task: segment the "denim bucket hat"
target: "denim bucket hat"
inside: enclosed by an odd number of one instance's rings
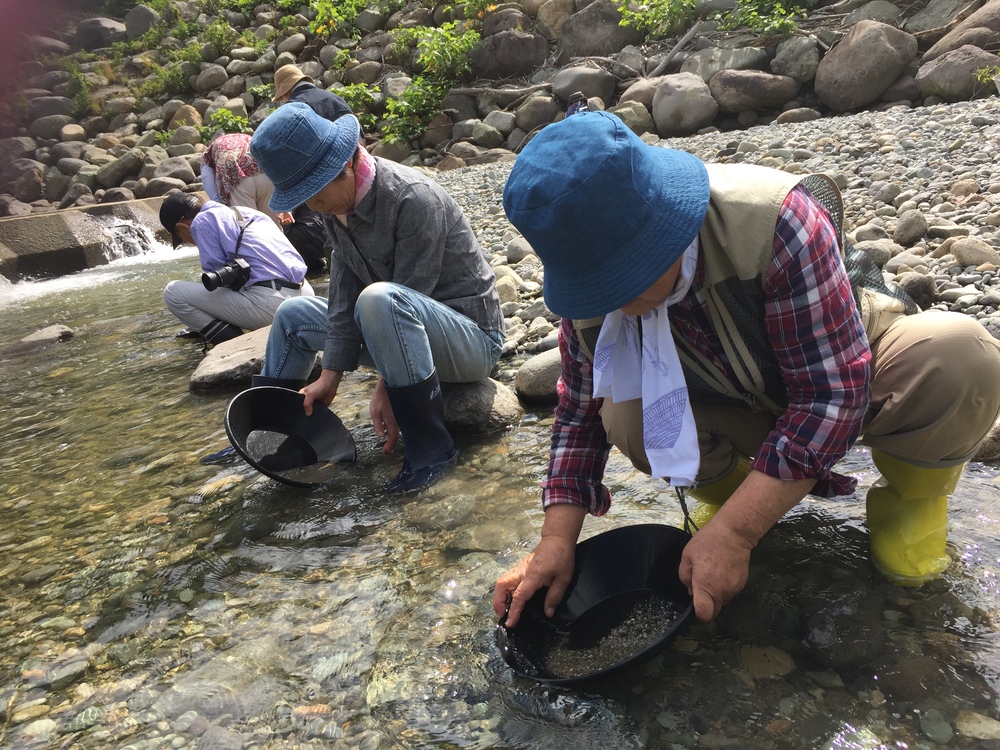
[[[358,147],[360,127],[357,117],[346,115],[332,122],[315,113],[308,105],[294,102],[282,106],[265,118],[252,137],[250,147],[251,154],[274,185],[274,191],[268,205],[274,211],[290,211],[305,203],[341,173]]]
[[[503,204],[508,219],[522,233],[544,264],[543,298],[551,311],[562,317],[581,319],[604,315],[636,299],[670,268],[697,235],[706,215],[710,191],[707,171],[700,159],[682,151],[646,145],[613,114],[598,111],[575,114],[545,128],[527,144],[518,157],[503,189]]]

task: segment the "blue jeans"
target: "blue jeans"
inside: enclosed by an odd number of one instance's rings
[[[400,388],[424,382],[436,369],[441,382],[473,382],[488,377],[502,352],[503,334],[498,331],[484,332],[468,317],[427,296],[401,285],[387,282],[378,282],[365,288],[356,301],[354,319],[362,334],[365,350],[389,387]],[[268,339],[262,376],[292,380],[306,380],[312,371],[316,353],[322,350],[326,342],[327,300],[320,296],[290,298],[278,308]]]

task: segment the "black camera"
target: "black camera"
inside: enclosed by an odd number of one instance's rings
[[[223,287],[238,291],[244,286],[250,277],[251,271],[249,263],[240,257],[221,266],[218,271],[211,271],[203,273],[201,279],[205,288],[210,291]]]

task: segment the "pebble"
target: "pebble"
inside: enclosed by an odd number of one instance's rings
[[[947,746],[949,729],[963,740],[1000,740],[1000,720],[963,706],[945,671],[959,663],[951,656],[927,667],[944,684],[920,692],[925,672],[913,668],[899,680],[860,685],[849,670],[797,671],[804,645],[786,640],[773,647],[760,624],[746,639],[714,637],[713,626],[694,626],[654,663],[655,679],[684,700],[649,706],[648,743],[628,727],[636,715],[583,692],[563,692],[512,684],[484,630],[483,592],[493,584],[499,554],[521,555],[489,544],[505,534],[473,534],[447,523],[454,510],[496,517],[495,523],[524,525],[509,537],[533,538],[542,512],[528,519],[507,514],[512,474],[531,475],[533,487],[544,470],[544,458],[524,451],[485,463],[475,499],[450,495],[439,518],[427,495],[420,510],[396,513],[407,525],[380,536],[379,520],[366,521],[359,545],[387,545],[392,572],[371,564],[372,550],[311,544],[359,531],[333,528],[340,518],[327,496],[287,494],[288,507],[246,492],[239,473],[210,479],[193,472],[178,478],[170,512],[177,524],[145,526],[141,539],[110,534],[115,524],[103,518],[92,543],[75,554],[111,568],[88,566],[72,581],[43,558],[58,540],[47,533],[30,540],[0,536],[4,560],[29,560],[36,573],[10,568],[22,589],[6,599],[0,628],[15,665],[0,685],[11,748],[74,731],[80,747],[150,748],[222,747],[236,739],[246,748],[364,748],[447,744],[544,746],[549,727],[563,728],[596,747],[672,747],[656,742],[670,732],[701,733],[712,746],[739,746],[748,722],[713,725],[696,717],[753,676],[757,725],[795,747],[798,733],[818,716],[875,715],[872,724],[837,735],[837,747],[876,747],[892,739],[884,727],[904,723],[910,736]],[[958,291],[933,303],[944,310],[956,305],[999,333],[1000,261],[963,267],[944,244],[967,236],[1000,251],[1000,167],[995,156],[1000,110],[996,97],[948,106],[891,110],[662,141],[707,160],[770,164],[786,170],[828,172],[843,189],[847,232],[869,231],[891,238],[904,211],[919,211],[930,229],[907,245],[938,292]],[[498,208],[509,164],[498,163],[435,175],[465,208],[495,268],[510,271],[515,294],[505,308],[510,331],[503,369],[555,341],[540,289],[544,276],[537,258]],[[935,646],[927,631],[955,619],[921,611],[915,598],[875,610],[890,639],[903,630],[907,637],[879,653],[900,673],[900,653],[918,654]],[[241,579],[242,554],[252,572],[261,570],[277,547],[301,556],[302,568]],[[188,459],[173,455],[138,459],[132,470],[148,475],[175,470]],[[460,591],[447,598],[427,583],[445,566],[455,566]],[[297,540],[269,536],[293,528],[274,519],[313,509]],[[99,631],[102,640],[64,663],[70,630],[76,638]],[[893,717],[894,706],[905,699],[937,707]],[[158,569],[190,572],[191,579],[165,581]],[[677,674],[676,663],[698,665],[698,674]],[[782,603],[773,609],[798,613],[805,606]],[[790,708],[790,721],[774,714],[778,705]],[[767,582],[780,592],[782,570]],[[731,715],[745,718],[734,700]],[[624,679],[649,685],[631,672]],[[428,537],[442,549],[426,550]]]
[[[764,164],[796,173],[803,164],[807,171],[829,174],[842,186],[845,208],[845,232],[860,239],[864,230],[892,238],[897,223],[907,211],[918,211],[928,228],[904,250],[927,249],[914,268],[934,280],[939,296],[933,308],[958,310],[979,318],[995,335],[1000,333],[1000,313],[997,306],[1000,280],[986,269],[960,267],[949,253],[937,258],[931,254],[947,240],[960,237],[974,237],[983,251],[1000,253],[1000,240],[995,219],[1000,199],[990,188],[1000,183],[1000,164],[994,159],[968,144],[993,144],[1000,136],[1000,100],[995,98],[915,109],[902,108],[780,125],[759,125],[735,134],[719,132],[662,140],[659,145],[686,150],[707,162],[734,162]],[[497,163],[439,173],[436,177],[466,210],[483,246],[502,248],[494,251],[494,266],[511,267],[516,258],[536,259],[529,246],[496,208],[511,164]],[[517,287],[518,298],[503,306],[516,347],[509,340],[503,357],[527,357],[544,335],[544,328],[521,330],[546,313],[539,288],[523,284]],[[958,287],[951,289],[938,279],[952,275]],[[913,214],[907,220],[910,227],[918,219]],[[950,148],[953,143],[966,144],[961,148]],[[901,151],[896,142],[907,144]]]

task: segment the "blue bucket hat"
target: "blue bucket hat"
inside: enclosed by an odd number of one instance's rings
[[[360,125],[355,115],[345,115],[332,122],[315,113],[308,105],[294,102],[281,107],[264,119],[253,135],[250,145],[251,154],[274,185],[274,191],[268,205],[274,211],[290,211],[305,203],[339,175],[358,148]]]
[[[631,302],[658,280],[677,260],[698,233],[706,215],[710,192],[707,170],[701,161],[687,152],[647,145],[612,114],[598,111],[575,114],[558,123],[547,126],[527,144],[518,157],[503,189],[503,204],[508,219],[522,233],[544,264],[544,300],[551,311],[563,317],[582,319],[604,315]]]

